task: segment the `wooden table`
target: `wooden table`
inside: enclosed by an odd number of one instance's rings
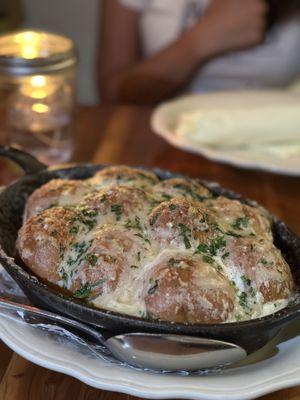
[[[287,177],[254,171],[248,171],[210,162],[203,158],[174,149],[152,133],[149,124],[151,109],[125,106],[119,107],[83,107],[78,110],[77,121],[77,145],[73,161],[90,161],[100,163],[122,163],[132,165],[156,166],[194,176],[200,176],[206,179],[219,182],[224,186],[240,192],[246,196],[256,200],[287,222],[296,233],[300,234],[300,215],[299,211],[300,191],[300,178]],[[98,390],[91,388],[71,377],[39,367],[22,358],[1,343],[0,348],[0,400],[96,400],[103,399],[110,400],[133,399],[131,396]],[[268,395],[260,398],[266,400],[300,400],[300,386]],[[0,166],[0,184],[9,180],[6,169]]]

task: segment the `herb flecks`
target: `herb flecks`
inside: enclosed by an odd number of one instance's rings
[[[148,290],[148,295],[151,295],[155,293],[158,287],[158,283],[159,281],[157,280],[153,281],[153,279],[150,279],[150,283],[151,285],[149,289]]]
[[[213,261],[213,257],[217,256],[219,251],[221,251],[225,249],[226,243],[224,236],[219,236],[210,240],[209,239],[208,244],[202,243],[199,244],[195,252],[195,254],[202,254],[205,259],[204,261],[206,261],[210,263]],[[225,258],[230,254],[228,253],[224,253],[221,257],[225,256]]]
[[[245,208],[244,210],[244,216],[242,217],[237,218],[231,226],[235,229],[240,230],[247,228],[249,224],[249,215],[247,210]]]
[[[91,292],[91,285],[89,283],[85,283],[82,287],[75,292],[73,296],[80,299],[89,297],[89,296]]]
[[[157,221],[160,215],[160,214],[158,211],[150,220],[150,224],[151,226],[155,225],[155,224]]]
[[[86,298],[90,296],[93,289],[98,286],[106,282],[107,280],[107,278],[101,278],[101,279],[97,281],[92,284],[88,283],[88,282],[86,283],[72,295],[76,298],[82,299]]]
[[[115,215],[117,221],[119,221],[121,219],[123,211],[123,209],[122,205],[118,204],[115,204],[111,205],[111,213],[112,211]]]
[[[79,227],[77,226],[73,226],[69,231],[70,234],[74,235],[78,233],[79,231]]]
[[[191,248],[191,244],[188,236],[191,236],[191,229],[185,225],[181,223],[179,225],[180,231],[180,235],[182,236],[184,244],[186,249],[190,249]]]
[[[182,259],[176,259],[172,257],[168,260],[168,264],[170,267],[179,268],[185,268],[185,266],[187,266]]]
[[[95,266],[97,263],[98,259],[96,255],[91,253],[87,254],[86,254],[85,258],[88,262],[90,265]]]
[[[247,293],[243,291],[239,296],[239,304],[244,308],[250,308],[248,307],[247,298]]]
[[[79,209],[77,215],[71,219],[71,223],[75,224],[70,228],[69,233],[75,235],[79,232],[80,228],[80,225],[83,224],[88,231],[92,230],[97,224],[97,222],[96,218],[98,214],[98,210],[89,210],[85,208],[81,208],[83,209]]]
[[[169,195],[165,193],[161,193],[161,197],[166,201],[168,201],[172,199],[172,196]]]
[[[172,257],[172,259],[171,257],[168,261],[168,265],[170,266],[174,266],[177,262],[177,260],[176,259]]]
[[[90,247],[92,242],[90,241],[87,242],[85,241],[81,242],[77,242],[72,245],[72,249],[75,253],[75,257],[74,258],[70,256],[67,258],[66,263],[68,267],[74,269],[79,266],[81,262],[85,259],[86,255],[87,252]]]
[[[244,283],[248,286],[251,286],[252,281],[250,281],[252,280],[244,275],[242,275],[241,278]]]
[[[149,239],[141,233],[136,233],[135,236],[139,237],[145,241],[147,243],[151,245],[151,243]]]
[[[136,217],[132,220],[128,219],[127,220],[124,225],[127,229],[133,229],[142,230],[142,228],[140,222],[140,218],[138,216],[134,216]]]
[[[172,186],[176,189],[178,189],[184,192],[184,194],[189,194],[193,199],[201,202],[206,199],[206,197],[200,195],[195,191],[188,185],[181,183],[179,183]]]

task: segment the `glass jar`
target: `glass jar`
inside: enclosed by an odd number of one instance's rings
[[[74,145],[73,116],[75,101],[75,71],[77,60],[74,43],[68,38],[55,34],[38,31],[20,31],[0,36],[0,139],[10,145],[29,152],[46,164],[51,164],[69,161],[71,157]]]

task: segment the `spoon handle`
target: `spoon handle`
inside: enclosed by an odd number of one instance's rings
[[[61,326],[63,325],[81,332],[85,336],[91,337],[99,343],[107,347],[105,344],[105,340],[102,334],[94,329],[86,325],[79,322],[57,314],[52,312],[46,311],[30,305],[27,305],[15,302],[2,298],[0,298],[0,310],[4,309],[15,313],[25,321],[38,323],[43,322],[51,323],[53,325]]]

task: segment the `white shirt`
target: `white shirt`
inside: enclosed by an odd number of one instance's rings
[[[300,20],[296,18],[277,25],[270,31],[264,43],[251,49],[231,53],[210,61],[201,67],[190,84],[188,90],[194,92],[216,90],[258,88],[282,88],[293,84],[300,76]],[[176,40],[185,29],[193,24],[205,10],[211,0],[118,0],[124,5],[141,13],[140,26],[140,32],[143,52],[146,57],[152,55],[166,47]]]

